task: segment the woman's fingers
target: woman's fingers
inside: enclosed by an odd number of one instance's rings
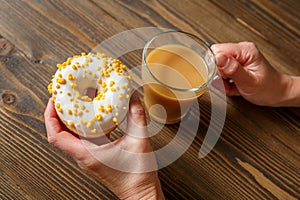
[[[86,156],[88,152],[87,151],[83,145],[80,139],[75,136],[70,132],[64,131],[56,113],[54,106],[53,100],[49,100],[47,107],[44,114],[46,127],[47,131],[47,135],[49,143],[50,143],[56,147],[72,157],[77,160],[81,160],[82,159]]]

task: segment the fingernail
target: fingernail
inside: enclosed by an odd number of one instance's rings
[[[216,44],[212,44],[210,48],[215,54],[216,52],[215,53],[216,50]]]
[[[217,64],[219,68],[225,67],[228,62],[229,58],[227,56],[223,55],[219,55],[217,58]]]
[[[131,99],[131,101],[140,101],[139,97],[139,93],[136,91],[132,94]]]

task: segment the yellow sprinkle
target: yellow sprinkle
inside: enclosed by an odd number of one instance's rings
[[[117,90],[114,88],[110,88],[112,92],[115,92]]]
[[[80,107],[83,111],[85,108],[86,107],[82,104],[81,103]]]
[[[58,108],[58,112],[63,113],[63,112],[62,108]]]
[[[58,93],[62,94],[64,92],[61,91]]]
[[[97,75],[95,74],[91,75],[94,77],[92,78],[97,78]]]
[[[76,92],[75,94],[76,98],[80,98],[80,96],[81,96],[79,92]]]
[[[127,94],[126,97],[128,100],[130,97],[130,95]]]
[[[66,62],[67,65],[71,64],[72,59],[73,58],[69,57]]]
[[[53,94],[56,95],[57,93],[56,89],[55,91],[54,89]]]
[[[91,74],[93,73],[89,70],[85,70],[85,73],[90,74]]]
[[[95,115],[97,116],[95,116],[98,121],[102,120],[102,115],[98,114]]]
[[[106,93],[108,90],[108,88],[103,88],[102,92],[103,90],[103,93]]]
[[[99,100],[98,101],[101,99],[101,96],[97,96],[93,99],[95,100]]]
[[[84,101],[92,102],[91,101],[93,100],[89,97],[87,96],[83,96],[80,98]]]
[[[94,129],[90,131],[93,133],[96,133],[96,129]]]
[[[72,110],[68,109],[68,114],[71,115],[72,115]]]
[[[102,81],[103,80],[99,79],[97,80],[99,84],[102,84]]]
[[[74,123],[71,121],[70,122],[69,120],[68,125],[72,127],[74,126]]]
[[[123,69],[126,69],[126,66],[123,64],[122,64],[119,66]]]
[[[105,58],[107,56],[103,53],[99,53],[101,54],[99,55],[101,58]]]
[[[78,66],[73,65],[72,64],[72,69],[75,70],[79,69],[76,67]]]
[[[119,100],[122,100],[123,98],[123,94],[119,94]]]
[[[74,108],[78,108],[78,103],[75,103],[74,106]]]
[[[86,126],[88,128],[90,128],[92,125],[91,121],[90,123],[89,121]]]
[[[60,103],[56,103],[55,106],[56,108],[60,108]]]
[[[57,82],[61,84],[65,84],[66,83],[66,79],[62,78],[58,78],[57,81]]]
[[[128,108],[125,106],[124,105],[123,110],[126,110]]]
[[[79,127],[81,125],[78,123],[74,125],[77,127]]]
[[[86,121],[82,119],[80,119],[80,124],[81,122],[84,126],[86,123]]]
[[[51,79],[51,82],[48,86],[48,91],[51,95],[53,93],[52,88],[53,84]]]
[[[115,124],[116,122],[117,124],[118,120],[116,117],[112,117],[114,118],[112,119]]]
[[[55,101],[56,97],[57,96],[53,96],[52,99],[52,101]]]
[[[86,56],[86,54],[87,53],[83,52],[82,51],[81,56]]]
[[[105,88],[107,86],[105,82],[102,82],[102,88]]]
[[[106,77],[110,77],[109,73],[108,72],[104,72],[104,76]]]
[[[111,67],[107,69],[107,72],[110,73],[113,71],[113,68]]]
[[[62,74],[59,73],[58,76],[60,78],[62,78]]]
[[[69,92],[65,93],[69,96],[71,96],[71,93]]]
[[[86,61],[88,62],[92,62],[93,61],[92,58],[87,58]],[[92,55],[92,54],[91,53],[91,55]]]
[[[118,117],[119,115],[118,111],[117,113],[116,111],[115,116]]]
[[[72,82],[70,85],[72,89],[73,87],[73,89],[77,87],[77,85],[76,84]]]
[[[113,81],[114,80],[110,81],[109,86],[112,86],[116,83]]]
[[[56,86],[57,89],[60,89],[60,85],[58,83]]]
[[[68,80],[76,80],[76,77],[71,74],[68,74]]]
[[[103,111],[105,110],[103,105],[99,105],[101,106],[97,109],[101,112],[105,112]]]
[[[71,98],[69,100],[70,102],[74,102],[72,101],[75,99]]]
[[[81,112],[80,110],[77,114],[78,116],[82,116],[83,114],[82,110]]]
[[[119,63],[114,63],[113,66],[113,68],[115,68],[119,66]]]
[[[73,111],[73,115],[76,116],[77,116],[77,111],[76,107]]]
[[[106,59],[103,59],[102,64],[103,67],[107,65],[107,63]]]

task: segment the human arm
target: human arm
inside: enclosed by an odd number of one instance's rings
[[[279,107],[283,106],[298,107],[300,106],[300,77],[286,75],[279,72],[274,68],[270,64],[254,44],[250,42],[242,42],[240,43],[233,43],[215,44],[211,47],[216,57],[219,73],[224,79],[224,83],[226,94],[229,96],[242,96],[251,103],[259,105],[268,106]],[[231,84],[228,80],[232,80]]]

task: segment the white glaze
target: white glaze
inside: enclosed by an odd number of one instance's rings
[[[101,54],[96,55],[92,54],[84,55],[80,56],[75,56],[67,61],[63,65],[58,65],[58,69],[53,78],[49,86],[49,92],[53,94],[56,110],[58,115],[61,120],[69,129],[78,134],[85,137],[98,137],[108,133],[114,129],[126,116],[129,102],[131,82],[131,78],[126,71],[126,67],[118,60],[105,57],[105,55]],[[106,90],[104,97],[91,99],[90,102],[82,99],[87,88],[96,88],[99,92]],[[69,80],[70,73],[77,80]],[[97,119],[96,115],[101,115],[101,120]],[[113,105],[112,109],[108,109],[108,105]],[[112,68],[112,72],[109,72],[108,68]],[[103,70],[107,72],[107,75],[103,74]],[[115,82],[112,86],[110,85],[111,81]],[[72,84],[76,84],[76,87],[72,88]],[[59,83],[63,79],[66,81]],[[75,69],[71,67],[76,65]],[[106,87],[102,85],[105,82]],[[104,110],[100,108],[103,105]],[[115,65],[120,66],[114,68]],[[56,88],[58,84],[60,88]],[[99,79],[101,80],[99,84]]]

